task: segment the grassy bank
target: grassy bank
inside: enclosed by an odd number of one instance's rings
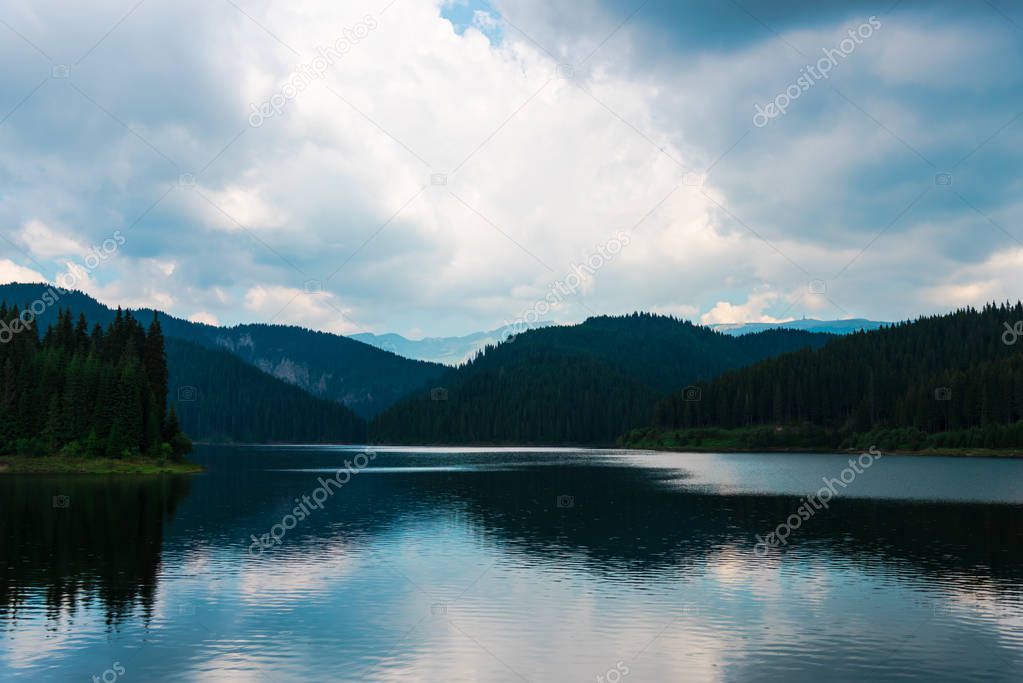
[[[11,455],[13,456],[0,456],[0,474],[44,473],[49,474],[140,474],[144,475],[163,474],[188,474],[202,472],[202,466],[189,461],[177,461],[146,458],[127,458],[123,459],[101,458],[80,458],[64,456],[37,457],[33,456]]]
[[[859,434],[844,434],[811,426],[789,427],[757,426],[732,429],[704,428],[673,430],[661,430],[654,428],[635,429],[619,440],[619,446],[642,449],[675,451],[710,452],[862,452],[875,445],[883,452],[901,454],[990,457],[1023,457],[1023,447],[992,447],[985,444],[943,445],[943,434],[921,436],[914,430],[880,430]]]

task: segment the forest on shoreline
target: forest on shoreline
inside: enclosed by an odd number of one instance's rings
[[[192,445],[184,431],[207,443],[310,443],[444,445],[622,446],[679,450],[856,450],[875,445],[888,451],[939,453],[1011,453],[1023,450],[1023,346],[1013,342],[1023,316],[1021,303],[968,308],[841,336],[773,329],[734,337],[676,318],[643,313],[595,317],[577,325],[532,329],[496,346],[487,347],[474,360],[429,379],[384,411],[366,420],[339,399],[331,400],[305,387],[314,379],[289,353],[291,328],[273,328],[276,346],[263,348],[247,335],[216,337],[216,327],[205,333],[221,347],[174,337],[165,339],[161,319],[177,329],[186,323],[154,311],[147,329],[131,311],[109,309],[81,294],[75,294],[106,327],[69,308],[46,312],[46,331],[24,310],[0,304],[0,451],[0,471],[23,471],[36,458],[61,454],[69,472],[91,467],[110,472],[152,470],[151,462],[180,463]],[[406,368],[398,357],[373,349],[363,359],[384,358],[390,367]],[[317,339],[327,354],[333,343],[322,334]],[[280,359],[276,369],[263,364],[270,356]],[[359,393],[363,406],[373,397]]]
[[[35,459],[41,460],[59,456],[71,467],[86,468],[91,463],[118,461],[140,463],[144,461],[184,464],[184,457],[193,447],[181,429],[174,410],[167,411],[168,369],[162,329],[155,317],[147,329],[130,313],[119,310],[106,329],[96,323],[90,328],[83,313],[75,319],[69,309],[59,310],[56,321],[41,336],[34,317],[0,302],[0,326],[6,333],[0,347],[0,453],[6,457],[5,469],[21,472]],[[56,467],[51,461],[38,467]]]

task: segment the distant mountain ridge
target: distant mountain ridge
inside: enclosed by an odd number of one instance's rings
[[[861,330],[868,331],[877,329],[889,323],[858,318],[854,319],[834,320],[825,321],[809,318],[804,318],[787,321],[766,323],[759,322],[711,324],[710,328],[729,335],[738,336],[770,329],[790,329],[841,335],[850,334]]]
[[[408,358],[439,363],[450,366],[457,366],[469,360],[484,347],[504,341],[510,334],[506,327],[492,330],[453,337],[429,337],[418,340],[409,339],[396,333],[375,334],[371,333],[358,333],[349,337]],[[773,329],[789,329],[840,335],[848,334],[861,330],[874,330],[888,323],[859,318],[842,320],[821,320],[804,318],[795,320],[771,323],[754,322],[714,324],[707,325],[710,329],[733,336],[738,336]],[[529,329],[551,326],[553,323],[532,324]]]

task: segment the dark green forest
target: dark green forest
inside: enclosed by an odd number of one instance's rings
[[[166,345],[170,369],[171,403],[180,419],[183,429],[194,438],[209,441],[252,443],[269,442],[362,443],[366,436],[365,422],[344,405],[311,396],[298,387],[273,377],[246,363],[226,350],[210,349],[184,340],[167,338]]]
[[[73,456],[124,458],[141,455],[179,458],[192,449],[190,441],[181,433],[174,411],[167,413],[168,371],[161,327],[155,317],[147,329],[129,313],[118,311],[106,329],[97,324],[90,328],[83,314],[75,320],[69,310],[58,311],[54,322],[41,337],[32,315],[19,316],[18,307],[8,308],[6,302],[0,305],[4,343],[0,343],[0,452],[42,456],[60,453]]]
[[[579,325],[532,329],[501,345],[487,347],[473,360],[438,379],[438,391],[423,392],[382,413],[369,426],[373,442],[404,443],[480,443],[609,444],[629,429],[650,423],[657,400],[698,380],[790,350],[821,347],[831,336],[790,330],[774,330],[735,338],[686,321],[644,312],[624,316],[591,318]]]
[[[440,364],[408,359],[343,336],[289,325],[267,324],[248,324],[225,328],[195,327],[195,323],[186,323],[194,328],[178,331],[168,330],[168,336],[189,340],[211,348],[225,348],[243,361],[304,390],[310,395],[343,404],[365,419],[370,419],[395,403],[428,385],[449,368]],[[192,338],[187,334],[201,331]]]
[[[750,447],[790,445],[852,447],[874,444],[889,448],[1002,448],[1023,446],[1023,344],[1006,344],[1002,338],[1006,328],[1023,319],[1023,306],[1019,302],[964,309],[836,339],[822,348],[797,351],[723,374],[715,380],[703,382],[689,392],[677,393],[657,405],[653,430],[642,430],[630,436],[629,442],[656,441],[656,432],[682,430],[682,440],[701,429],[739,429]]]

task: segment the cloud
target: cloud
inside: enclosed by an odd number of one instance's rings
[[[34,256],[45,259],[56,257],[78,256],[85,252],[86,248],[70,236],[57,231],[38,220],[33,219],[26,222],[22,228],[20,237],[22,242]]]
[[[311,291],[275,286],[258,286],[250,289],[245,293],[244,304],[245,309],[254,315],[255,319],[282,324],[293,324],[338,333],[350,334],[362,330],[355,327],[348,318],[349,311],[344,310],[331,293],[320,291]]]
[[[220,322],[218,318],[210,313],[205,311],[199,311],[186,317],[190,321],[215,326],[219,326]]]
[[[733,304],[726,301],[719,301],[706,313],[702,315],[700,319],[703,324],[710,324],[756,322],[779,322],[779,320],[765,314],[765,308],[778,301],[781,297],[779,293],[770,291],[763,291],[751,293],[743,304]]]
[[[9,259],[0,259],[0,284],[4,284],[14,282],[30,282],[34,283],[47,282],[47,279],[41,274],[31,269],[20,266]]]
[[[114,258],[88,274],[90,290],[115,305],[141,302],[229,323],[271,318],[333,330],[417,328],[432,336],[492,329],[528,310],[581,259],[620,230],[633,231],[633,243],[548,316],[557,322],[642,309],[684,312],[710,320],[748,314],[764,319],[808,311],[826,317],[902,317],[944,307],[938,294],[948,273],[964,273],[1014,245],[1011,229],[1023,216],[1015,199],[1023,185],[1017,162],[1023,127],[1013,116],[1023,108],[1023,50],[1010,25],[993,12],[905,2],[886,15],[887,4],[826,2],[796,12],[786,3],[742,10],[738,6],[651,2],[634,15],[619,2],[407,2],[383,12],[378,2],[243,3],[244,15],[230,3],[143,4],[90,52],[94,36],[103,36],[124,13],[113,0],[85,8],[60,0],[0,0],[3,17],[23,36],[0,43],[0,57],[13,66],[0,76],[0,173],[0,233],[29,252],[8,254],[12,267],[58,273],[86,249],[121,229],[127,240]],[[767,102],[795,80],[807,63],[872,14],[883,27],[768,127],[753,127],[754,104]],[[310,68],[318,74],[259,127],[249,125],[252,111]],[[960,301],[1012,289],[1010,274],[999,270],[987,285],[948,292]],[[369,18],[374,25],[320,72],[316,58]],[[54,64],[71,65],[67,78],[52,78]],[[951,172],[952,186],[936,186],[938,172]],[[824,294],[807,291],[813,279],[827,283]]]
[[[948,307],[955,307],[971,305],[978,301],[996,301],[1019,300],[1018,275],[1023,269],[1023,248],[995,253],[982,263],[959,268],[947,274],[945,283],[928,287],[924,293],[924,299],[934,306],[941,305]]]

